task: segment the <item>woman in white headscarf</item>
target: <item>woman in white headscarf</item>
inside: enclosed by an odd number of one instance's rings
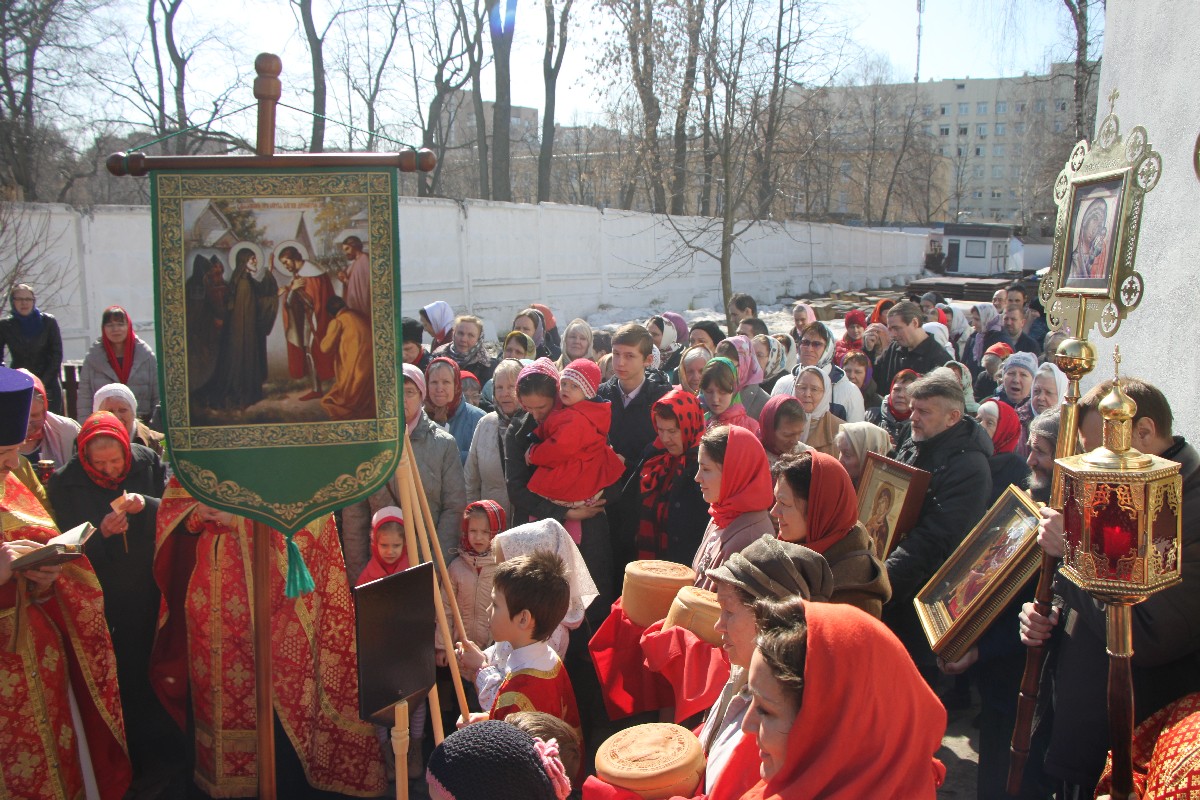
[[[666,319],[662,316],[655,316],[646,321],[645,326],[650,333],[654,344],[660,352],[661,364],[659,369],[669,373],[678,368],[679,360],[683,348],[678,338],[678,330],[672,321]]]
[[[582,622],[588,606],[600,595],[581,554],[566,529],[554,519],[547,518],[514,527],[497,535],[493,541],[497,564],[539,550],[545,550],[555,553],[563,560],[570,589],[570,601],[566,615],[562,622],[548,640],[551,647],[563,658],[566,653],[570,631],[578,628]]]
[[[972,373],[973,378],[978,376],[982,369],[982,359],[986,349],[1003,340],[1003,333],[1001,329],[1001,318],[992,303],[976,303],[967,315],[974,331],[970,336],[964,357],[965,361]]]
[[[867,460],[867,454],[873,452],[886,457],[893,449],[893,444],[887,432],[882,428],[869,422],[844,423],[835,438],[838,459],[846,470],[857,489]]]
[[[926,322],[921,327],[941,345],[951,359],[956,361],[956,354],[953,347],[950,342],[949,333],[947,326],[939,322]]]
[[[950,342],[956,353],[954,360],[961,361],[971,329],[967,316],[962,310],[952,304],[948,303],[940,306],[947,316]]]
[[[1034,377],[1029,404],[1034,417],[1048,409],[1059,407],[1066,393],[1069,379],[1056,364],[1048,362],[1040,365]]]
[[[833,392],[829,376],[818,366],[808,366],[801,369],[796,379],[794,393],[807,415],[807,423],[801,441],[810,448],[837,457],[838,453],[835,437],[845,421],[829,410]]]
[[[138,419],[136,395],[123,383],[112,383],[101,387],[94,395],[93,408],[98,411],[108,411],[114,414],[125,426],[130,435],[131,444],[140,444],[154,451],[161,457],[163,453],[163,443],[165,436],[161,433],[152,430]]]

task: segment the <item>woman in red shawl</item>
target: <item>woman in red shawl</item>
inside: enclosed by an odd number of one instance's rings
[[[833,572],[835,586],[829,601],[854,605],[877,618],[881,617],[882,607],[892,595],[885,569],[875,554],[875,547],[865,527],[858,519],[858,501],[851,478],[837,458],[814,450],[805,453],[784,455],[773,467],[775,504],[770,511],[778,522],[780,539],[805,546],[823,555]]]
[[[709,504],[710,522],[691,565],[697,574],[696,586],[713,591],[714,587],[705,571],[721,565],[732,553],[740,551],[764,534],[774,534],[774,529],[768,511],[773,501],[770,473],[764,449],[755,434],[741,427],[722,425],[710,429],[702,436],[698,456],[697,480],[704,498]]]
[[[1031,472],[1025,458],[1017,452],[1024,431],[1017,411],[1007,404],[996,399],[988,399],[981,403],[976,415],[977,422],[992,436],[993,454],[989,459],[992,476],[992,494],[989,500],[989,508],[1011,484],[1027,489]]]
[[[748,684],[753,699],[742,727],[748,734],[726,769],[751,769],[756,760],[761,764],[761,780],[742,800],[933,800],[945,776],[945,767],[934,757],[946,728],[946,712],[915,667],[903,645],[880,621],[844,604],[811,603],[796,598],[778,602],[763,600],[758,605],[758,646],[751,659]]]
[[[102,335],[91,346],[81,367],[77,395],[79,399],[77,418],[82,423],[92,411],[94,394],[99,388],[112,383],[126,384],[134,394],[144,419],[149,419],[159,402],[157,361],[154,353],[148,344],[136,335],[131,319],[126,311],[118,306],[110,306],[102,314]]]

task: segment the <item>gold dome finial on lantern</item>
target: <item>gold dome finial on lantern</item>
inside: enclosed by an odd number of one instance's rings
[[[1082,457],[1090,465],[1101,468],[1119,470],[1144,469],[1152,463],[1149,457],[1132,448],[1132,429],[1137,410],[1136,402],[1123,391],[1119,371],[1121,358],[1118,344],[1114,353],[1114,377],[1111,389],[1098,405],[1097,409],[1103,420],[1103,445]]]

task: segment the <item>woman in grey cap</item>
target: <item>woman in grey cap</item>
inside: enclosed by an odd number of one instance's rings
[[[721,610],[715,629],[722,637],[724,650],[731,662],[731,676],[704,723],[699,737],[707,755],[705,791],[711,794],[717,781],[721,780],[722,796],[740,796],[757,781],[758,775],[721,775],[742,735],[741,725],[750,703],[746,674],[757,637],[754,602],[766,598],[779,600],[797,596],[816,602],[828,602],[834,583],[832,572],[822,556],[809,548],[765,535],[706,574],[715,586]],[[728,790],[741,788],[736,794]],[[738,781],[746,784],[736,788]]]

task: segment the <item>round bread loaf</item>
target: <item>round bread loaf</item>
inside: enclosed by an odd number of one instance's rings
[[[631,621],[642,627],[648,627],[666,616],[679,589],[694,583],[697,574],[689,567],[672,562],[653,560],[631,562],[626,566],[622,592],[622,603],[624,611]]]
[[[705,759],[700,742],[692,732],[681,726],[669,723],[648,723],[631,727],[612,736],[603,743],[597,752],[595,763],[598,778],[608,784],[634,792],[646,800],[661,800],[678,795],[688,797],[692,796],[699,785],[705,766]]]
[[[678,626],[685,628],[707,642],[717,647],[723,646],[721,637],[715,630],[715,625],[720,614],[720,605],[714,592],[691,586],[685,586],[679,590],[666,616],[663,629]]]

